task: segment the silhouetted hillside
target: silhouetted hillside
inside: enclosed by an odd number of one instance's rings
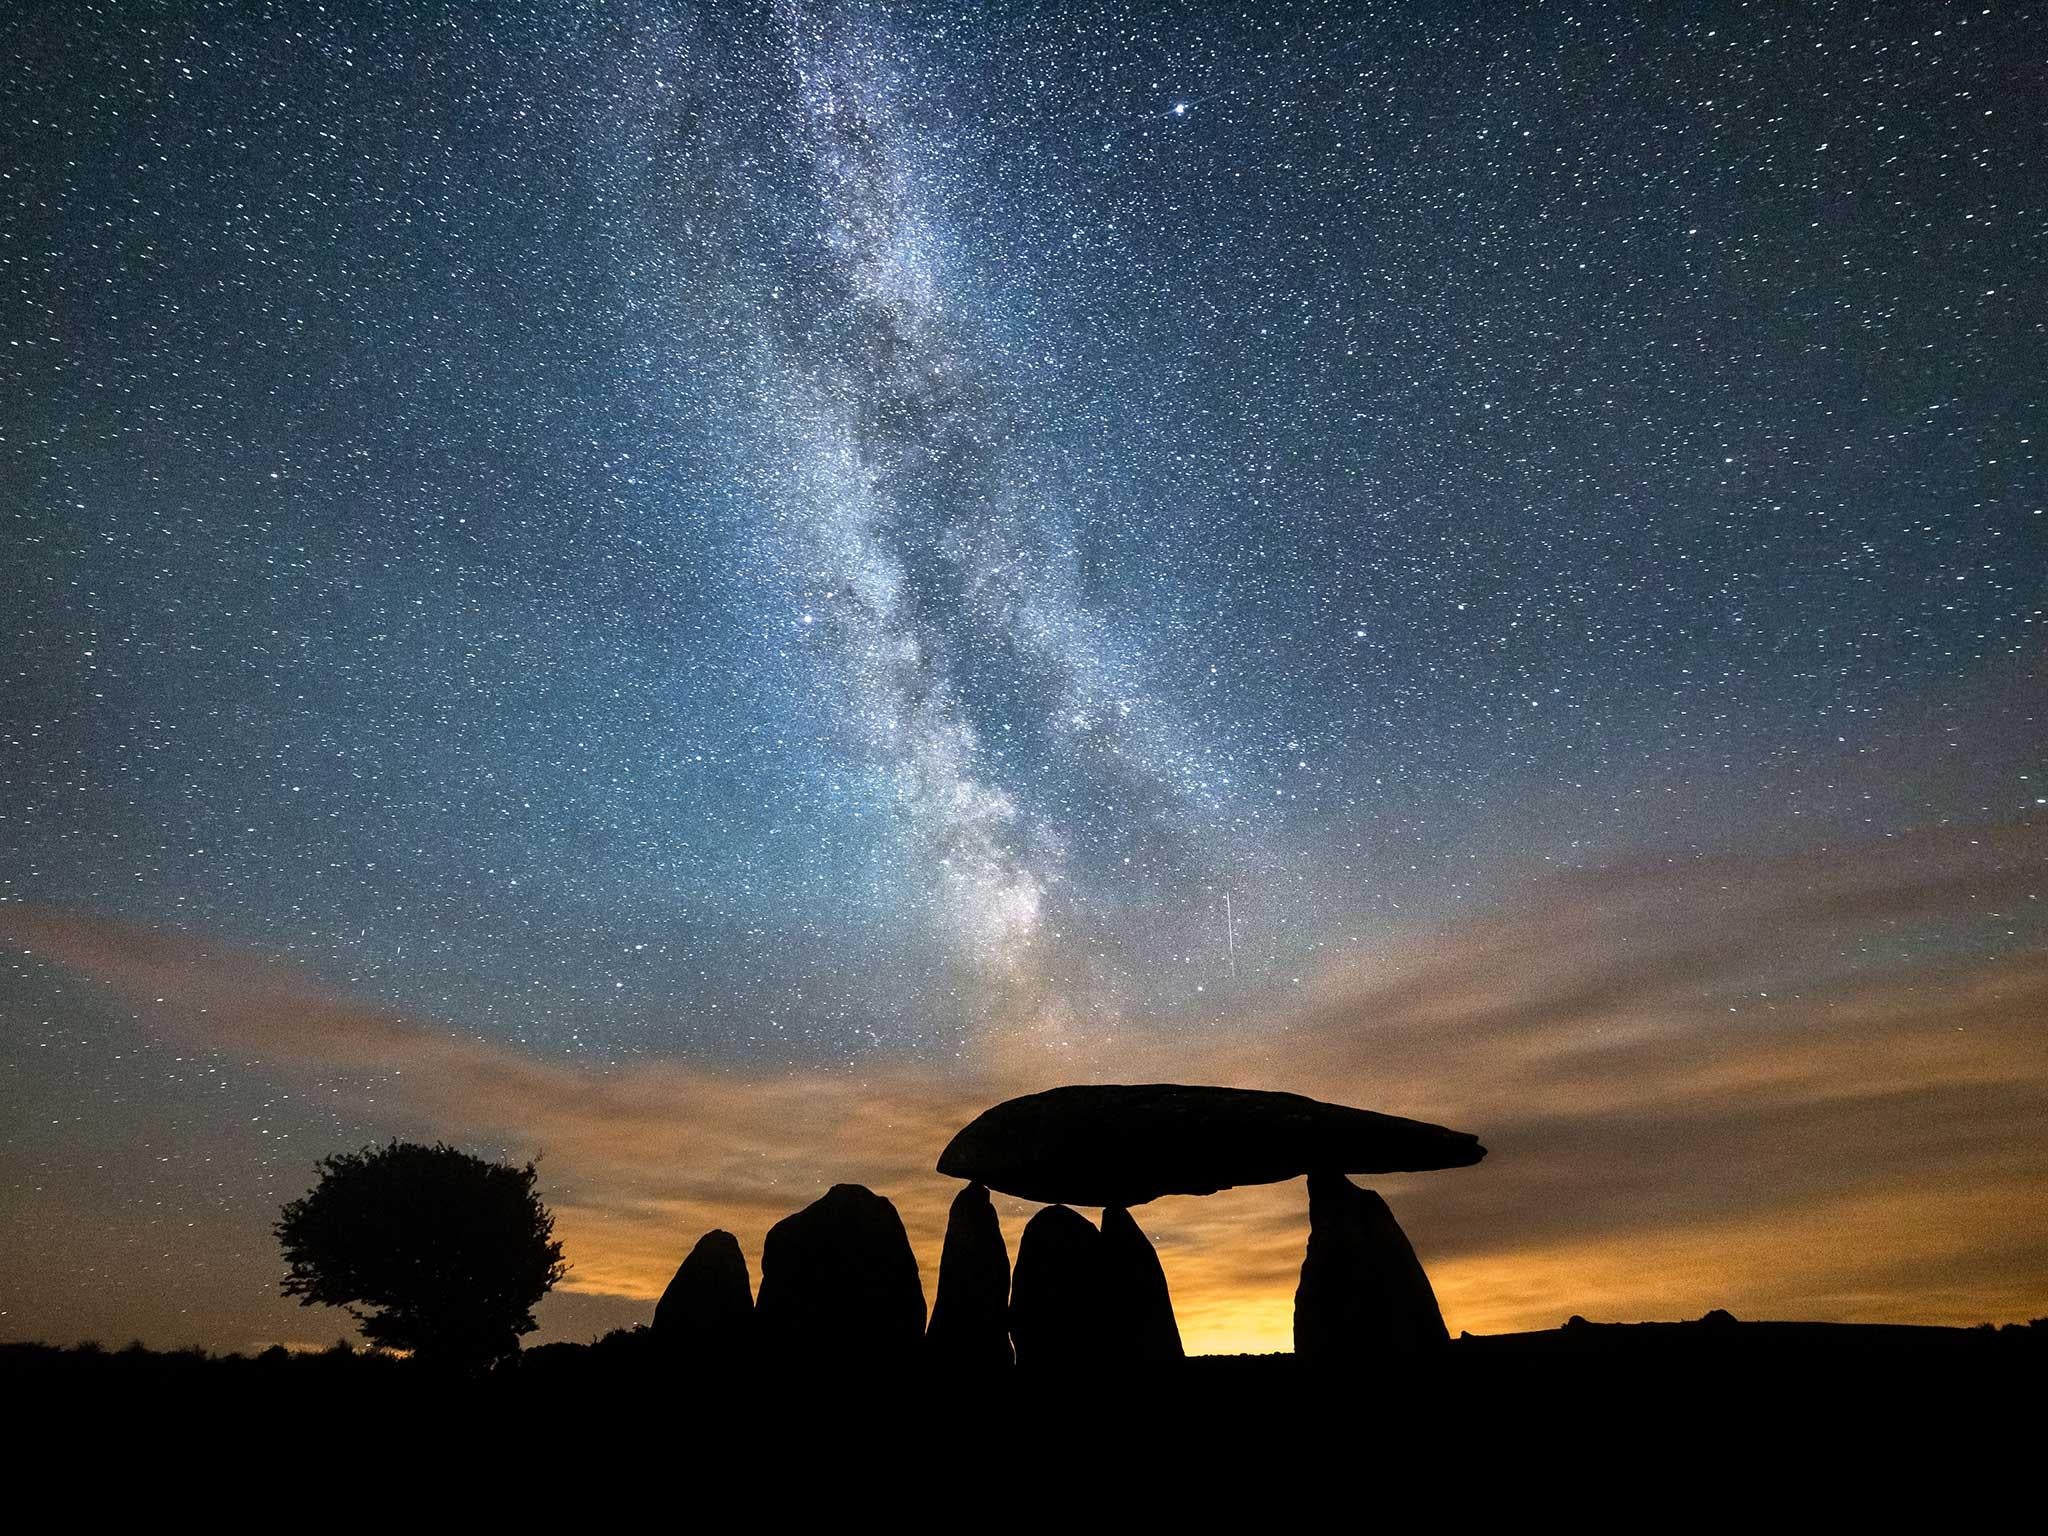
[[[1836,1516],[1859,1500],[1964,1523],[1997,1492],[1978,1472],[2031,1464],[2034,1386],[2048,1357],[2048,1322],[1990,1330],[1705,1321],[1679,1324],[1578,1325],[1537,1333],[1454,1340],[1430,1362],[1322,1370],[1292,1355],[1195,1357],[1147,1368],[962,1372],[937,1364],[891,1371],[779,1372],[683,1367],[650,1328],[531,1348],[488,1374],[466,1375],[354,1349],[213,1358],[200,1353],[0,1346],[0,1389],[20,1426],[10,1442],[25,1469],[84,1488],[111,1468],[133,1485],[139,1457],[195,1473],[231,1454],[237,1468],[288,1478],[373,1466],[380,1485],[401,1474],[471,1496],[478,1475],[504,1493],[507,1458],[535,1458],[520,1487],[579,1486],[584,1465],[627,1487],[681,1480],[706,1494],[769,1497],[779,1510],[846,1496],[849,1476],[886,1498],[965,1507],[1005,1478],[1095,1510],[1141,1498],[1213,1501],[1221,1488],[1287,1503],[1370,1486],[1373,1507],[1457,1516],[1539,1495],[1621,1514],[1769,1494],[1773,1510]]]
[[[1653,1367],[1675,1381],[1689,1377],[1836,1371],[1851,1377],[1867,1370],[1932,1369],[2030,1379],[2048,1359],[2048,1319],[2003,1326],[1954,1327],[1738,1320],[1720,1310],[1685,1322],[1594,1323],[1575,1317],[1558,1329],[1499,1335],[1461,1334],[1441,1358],[1366,1372],[1323,1370],[1290,1354],[1194,1356],[1171,1363],[1089,1370],[1014,1368],[982,1376],[969,1395],[986,1402],[1010,1393],[1028,1398],[1082,1376],[1113,1394],[1168,1383],[1176,1395],[1303,1393],[1364,1379],[1473,1386],[1549,1372],[1562,1381],[1614,1368]],[[491,1371],[468,1377],[342,1342],[324,1351],[289,1351],[277,1346],[254,1356],[82,1345],[0,1344],[0,1387],[15,1395],[82,1386],[106,1395],[162,1389],[261,1398],[268,1393],[409,1392],[429,1383],[512,1397],[557,1392],[664,1396],[685,1378],[693,1387],[773,1394],[791,1380],[830,1391],[836,1384],[874,1390],[961,1392],[957,1378],[915,1367],[876,1371],[677,1368],[650,1328],[616,1330],[586,1344],[559,1342],[527,1348]]]

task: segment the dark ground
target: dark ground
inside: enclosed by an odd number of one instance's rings
[[[511,1416],[529,1422],[602,1413],[624,1424],[688,1421],[705,1440],[740,1439],[772,1423],[777,1434],[821,1433],[836,1421],[871,1429],[925,1418],[950,1437],[1055,1440],[1069,1432],[1127,1442],[1156,1435],[1253,1439],[1306,1428],[1345,1436],[1425,1423],[1487,1426],[1541,1439],[1583,1432],[1630,1436],[1655,1421],[1724,1438],[1779,1431],[1811,1444],[1863,1426],[1944,1432],[2001,1415],[2040,1429],[2048,1319],[1995,1329],[1738,1321],[1721,1312],[1689,1323],[1592,1324],[1576,1318],[1559,1330],[1457,1338],[1438,1358],[1342,1370],[1317,1369],[1291,1355],[1196,1357],[1164,1370],[1061,1374],[1021,1371],[974,1379],[919,1370],[789,1373],[707,1370],[665,1355],[648,1329],[622,1330],[588,1344],[539,1345],[481,1377],[452,1377],[406,1359],[340,1345],[320,1353],[209,1356],[201,1352],[0,1344],[0,1402],[44,1405],[54,1415],[209,1411],[231,1417],[287,1412]]]
[[[448,1379],[409,1361],[351,1351],[254,1357],[0,1345],[0,1390],[16,1492],[57,1490],[67,1510],[182,1509],[273,1524],[417,1529],[615,1519],[734,1522],[765,1529],[951,1528],[1189,1524],[1248,1528],[1415,1525],[1453,1529],[1690,1529],[1706,1525],[1998,1528],[2038,1507],[2048,1324],[1977,1330],[1708,1321],[1592,1326],[1454,1341],[1439,1359],[1405,1366],[1317,1372],[1290,1355],[1203,1357],[1150,1373],[958,1379],[923,1372],[787,1375],[706,1372],[661,1357],[645,1329],[533,1349],[485,1379]]]
[[[1618,1324],[1572,1319],[1559,1329],[1495,1335],[1462,1335],[1424,1365],[1390,1362],[1377,1371],[1475,1383],[1539,1372],[1632,1372],[1716,1376],[1726,1373],[1929,1369],[1973,1373],[2037,1372],[2048,1363],[2048,1319],[2005,1326],[1952,1327],[1736,1320],[1723,1311],[1695,1321]],[[24,1343],[0,1343],[0,1389],[15,1392],[74,1385],[98,1390],[255,1392],[359,1388],[382,1393],[425,1388],[518,1394],[603,1385],[608,1389],[648,1388],[705,1373],[663,1354],[651,1330],[633,1327],[584,1344],[558,1343],[530,1347],[483,1376],[452,1381],[397,1356],[340,1342],[325,1351],[211,1355],[197,1348],[159,1352],[135,1343],[116,1351],[95,1343],[69,1347]],[[1286,1354],[1196,1356],[1166,1371],[1155,1368],[1136,1379],[1173,1379],[1177,1390],[1282,1393],[1305,1391],[1333,1375]],[[1010,1373],[1013,1386],[1033,1382],[1039,1373]],[[924,1379],[924,1372],[901,1372],[903,1382]]]

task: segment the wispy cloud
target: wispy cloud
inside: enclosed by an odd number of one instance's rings
[[[1051,1047],[1033,1029],[989,1040],[981,1057],[945,1068],[893,1057],[847,1071],[731,1069],[663,1061],[598,1072],[336,997],[280,962],[68,912],[0,910],[0,935],[132,998],[150,1027],[278,1069],[375,1081],[380,1099],[449,1137],[542,1149],[578,1290],[651,1300],[699,1231],[725,1225],[756,1255],[766,1227],[839,1179],[867,1183],[898,1202],[932,1284],[951,1184],[931,1167],[951,1131],[995,1099],[1069,1080],[1177,1079],[1293,1089],[1476,1130],[1493,1152],[1477,1169],[1380,1181],[1428,1262],[1454,1330],[1550,1326],[1572,1311],[1615,1317],[1689,1315],[1718,1304],[1755,1315],[1962,1321],[2048,1313],[2048,951],[2039,946],[2048,830],[2033,823],[1907,838],[1768,861],[1651,863],[1537,879],[1482,917],[1392,936],[1320,978],[1300,1005],[1199,1033],[1132,1027]],[[1189,1343],[1197,1349],[1284,1348],[1306,1220],[1300,1188],[1292,1185],[1157,1202],[1139,1216],[1161,1248]],[[1012,1242],[1028,1206],[1006,1203]]]

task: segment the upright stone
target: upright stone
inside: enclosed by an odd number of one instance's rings
[[[1355,1186],[1341,1174],[1324,1172],[1309,1175],[1310,1235],[1295,1301],[1294,1334],[1296,1355],[1316,1363],[1347,1364],[1419,1355],[1448,1345],[1448,1336],[1430,1283],[1411,1246],[1383,1199],[1376,1192]]]
[[[894,1204],[860,1185],[840,1184],[811,1205],[775,1224],[764,1241],[756,1324],[763,1352],[779,1366],[801,1368],[839,1368],[907,1364],[924,1335],[925,1304],[917,1262]]]
[[[653,1331],[663,1351],[704,1363],[732,1363],[744,1355],[752,1341],[755,1308],[747,1265],[737,1239],[730,1232],[715,1230],[706,1233],[683,1261],[654,1310]]]
[[[1109,1350],[1117,1358],[1148,1365],[1185,1358],[1164,1271],[1153,1246],[1126,1209],[1114,1205],[1104,1210],[1101,1230]]]
[[[1065,1205],[1050,1205],[1033,1216],[1022,1233],[1010,1301],[1009,1326],[1019,1367],[1070,1369],[1100,1366],[1105,1358],[1107,1342],[1104,1287],[1105,1267],[1102,1234],[1084,1217]]]
[[[952,1201],[942,1252],[937,1290],[926,1336],[926,1354],[936,1364],[948,1369],[976,1371],[1010,1366],[1013,1358],[1006,1317],[1010,1287],[1010,1262],[999,1221],[986,1187],[977,1182],[968,1184]]]

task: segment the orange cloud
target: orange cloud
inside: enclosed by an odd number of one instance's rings
[[[1300,1006],[1193,1032],[1069,1021],[1056,1048],[1029,1026],[991,1036],[977,1058],[944,1066],[881,1057],[854,1069],[770,1071],[662,1061],[605,1071],[536,1058],[448,1027],[364,1007],[307,984],[282,963],[79,915],[17,907],[0,910],[0,934],[130,998],[150,1026],[271,1067],[374,1081],[379,1099],[449,1138],[539,1149],[577,1292],[651,1301],[701,1230],[726,1226],[756,1258],[767,1226],[841,1179],[868,1184],[897,1202],[924,1264],[928,1300],[952,1184],[931,1166],[951,1132],[991,1101],[1068,1080],[1189,1080],[1292,1089],[1478,1131],[1493,1153],[1478,1169],[1379,1180],[1431,1270],[1453,1330],[1551,1327],[1571,1312],[1613,1317],[1693,1315],[1719,1304],[1743,1314],[1874,1320],[1974,1321],[2048,1314],[2048,952],[2018,942],[2037,929],[2048,840],[2040,824],[1944,831],[1778,860],[1646,864],[1537,879],[1485,916],[1383,939],[1318,979]],[[1159,1201],[1138,1214],[1160,1248],[1190,1348],[1285,1349],[1306,1221],[1301,1189],[1289,1185]],[[1031,1207],[1001,1202],[1012,1243]]]

